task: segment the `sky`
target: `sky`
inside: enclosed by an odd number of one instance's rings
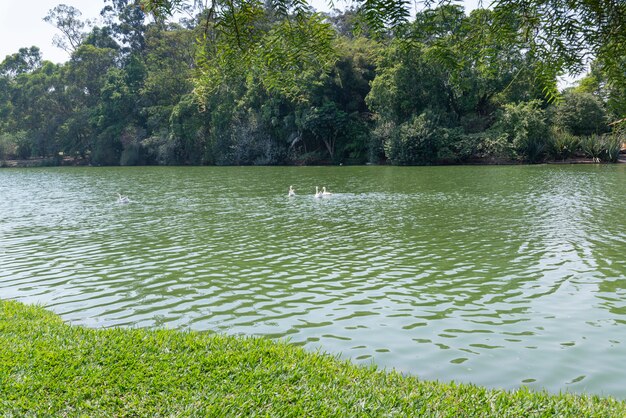
[[[99,12],[104,6],[104,0],[0,0],[0,62],[8,55],[14,54],[21,48],[35,46],[40,47],[44,59],[57,63],[66,62],[70,56],[63,50],[52,45],[52,37],[59,32],[54,26],[43,21],[49,10],[61,3],[75,7],[81,11],[83,19],[99,17]]]

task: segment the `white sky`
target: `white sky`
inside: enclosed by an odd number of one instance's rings
[[[49,10],[61,3],[75,7],[81,11],[83,19],[93,19],[99,17],[99,13],[105,4],[103,0],[0,0],[0,62],[8,55],[16,53],[21,48],[35,46],[40,47],[44,59],[58,63],[67,61],[69,57],[66,52],[52,45],[52,37],[59,32],[54,26],[43,21]]]
[[[61,49],[53,46],[52,41],[53,36],[60,33],[55,27],[43,21],[49,10],[62,3],[79,9],[82,13],[82,19],[94,19],[99,18],[99,13],[105,5],[104,0],[0,0],[0,63],[8,55],[16,53],[21,48],[35,46],[40,48],[44,59],[57,63],[66,62],[69,58],[68,54]],[[313,0],[314,6],[322,8],[328,2],[325,0]],[[340,8],[350,1],[340,0],[335,0],[335,6]],[[464,0],[466,4],[476,5],[479,0]]]

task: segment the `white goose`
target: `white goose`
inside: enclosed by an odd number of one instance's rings
[[[118,198],[117,202],[120,204],[126,204],[130,203],[130,199],[126,196],[122,196],[119,192],[118,194]]]
[[[324,185],[322,188],[322,196],[330,196],[333,194],[330,192],[326,191],[326,189]]]
[[[318,186],[315,187],[316,191],[314,197],[317,198],[322,198],[322,193],[323,192],[319,191]]]
[[[295,189],[294,191],[293,186],[290,185],[289,187],[288,196],[291,197],[295,196],[296,195],[295,193]]]

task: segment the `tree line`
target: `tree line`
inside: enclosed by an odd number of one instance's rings
[[[177,22],[152,17],[138,0],[105,0],[102,11],[103,25],[90,27],[76,8],[59,4],[44,18],[60,30],[55,42],[71,55],[66,63],[56,64],[43,60],[38,47],[23,48],[0,62],[0,160],[40,157],[53,164],[71,162],[99,165],[200,165],[339,164],[388,163],[401,165],[466,163],[476,161],[513,161],[536,162],[580,156],[615,162],[622,139],[619,121],[626,112],[626,83],[612,76],[609,68],[597,59],[577,86],[557,95],[545,94],[557,88],[556,74],[547,77],[545,57],[512,41],[510,34],[524,32],[521,21],[513,17],[503,22],[497,10],[477,9],[467,14],[460,5],[436,4],[388,30],[361,18],[357,8],[320,14],[301,4],[301,9],[278,10],[280,3],[260,2],[217,19],[212,8],[195,9]]]

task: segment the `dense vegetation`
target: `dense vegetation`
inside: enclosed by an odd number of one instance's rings
[[[537,417],[616,417],[626,415],[626,404],[612,399],[564,394],[550,395],[542,392],[489,390],[471,385],[422,381],[417,378],[355,366],[327,355],[307,352],[300,348],[267,340],[171,330],[113,329],[94,330],[66,325],[57,316],[40,308],[9,301],[0,301],[0,416],[11,416],[338,416]]]
[[[287,164],[387,162],[400,165],[460,163],[481,160],[534,162],[580,156],[615,162],[622,140],[619,125],[609,124],[622,118],[626,109],[626,84],[602,61],[597,59],[585,79],[557,99],[548,93],[557,85],[556,75],[546,71],[546,57],[512,39],[526,30],[521,19],[502,19],[502,11],[481,9],[465,14],[461,6],[441,4],[418,13],[410,22],[401,10],[384,21],[361,19],[360,11],[350,9],[325,15],[315,13],[303,2],[253,2],[229,3],[232,7],[192,10],[192,17],[173,23],[147,15],[138,0],[105,0],[102,13],[104,25],[90,27],[74,7],[59,5],[44,19],[61,29],[56,44],[70,52],[70,60],[62,65],[44,61],[37,47],[24,48],[0,62],[0,160],[39,157],[50,163],[77,162],[104,165],[179,164]]]

